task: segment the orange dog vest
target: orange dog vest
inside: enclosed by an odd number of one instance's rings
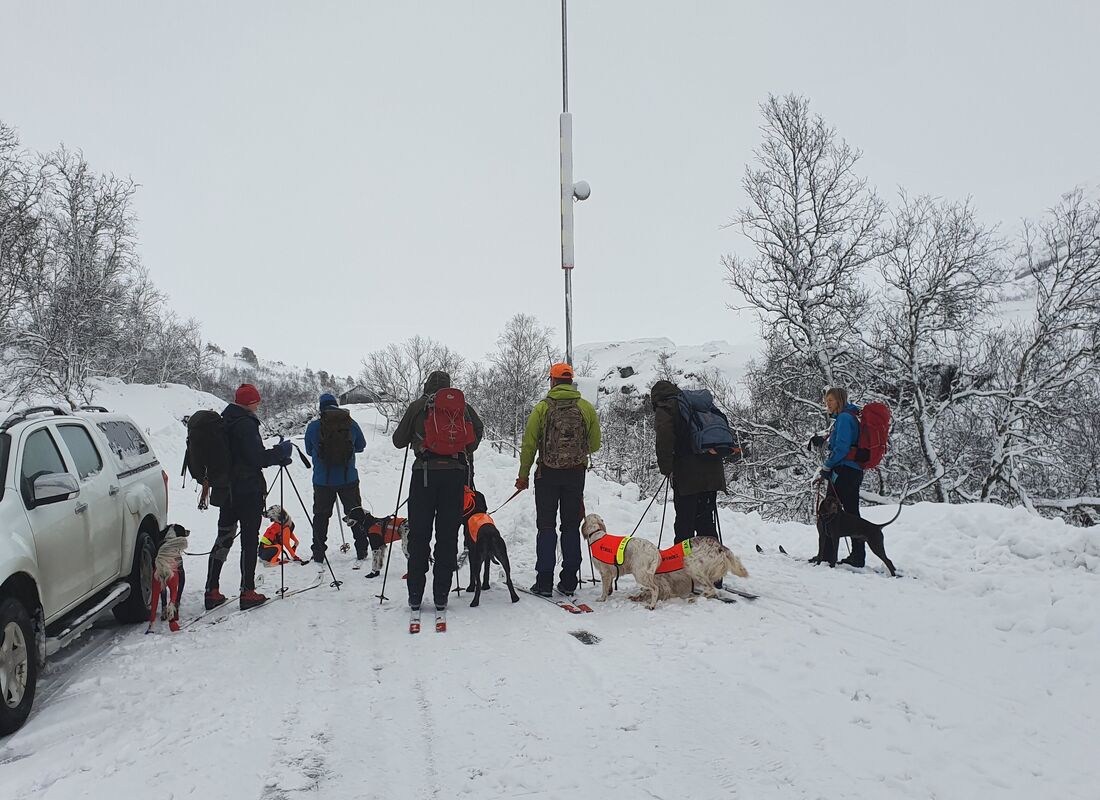
[[[491,517],[486,513],[477,513],[470,516],[467,523],[470,537],[475,544],[478,539],[478,533],[481,527],[487,524],[493,525],[494,523]]]
[[[679,571],[684,568],[684,562],[685,556],[691,555],[692,549],[690,538],[667,549],[660,551],[661,560],[656,571],[657,574]]]
[[[621,566],[624,562],[626,546],[632,536],[613,536],[605,534],[591,545],[592,556],[602,563],[614,566]]]

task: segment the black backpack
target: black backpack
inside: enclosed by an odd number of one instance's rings
[[[350,413],[344,408],[331,408],[321,412],[320,419],[319,438],[317,455],[327,468],[344,467],[354,458],[353,436],[353,423]]]
[[[228,487],[230,483],[232,462],[228,441],[227,427],[223,418],[219,413],[211,410],[200,410],[189,417],[187,423],[187,441],[184,465],[195,480],[214,488]]]

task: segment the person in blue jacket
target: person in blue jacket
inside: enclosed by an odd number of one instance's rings
[[[348,411],[339,407],[337,399],[331,393],[323,393],[319,399],[319,417],[308,424],[305,434],[306,453],[313,458],[313,484],[314,488],[312,557],[314,562],[323,563],[327,546],[328,527],[335,501],[339,497],[344,513],[362,506],[358,475],[355,464],[355,454],[365,451],[366,443],[363,433]],[[353,526],[357,559],[366,558],[368,545],[367,532]]]
[[[855,449],[859,436],[859,407],[849,402],[847,389],[835,387],[827,390],[824,400],[826,410],[833,422],[833,427],[827,439],[815,436],[811,441],[811,447],[825,445],[821,473],[822,478],[828,481],[845,511],[859,517],[860,490],[864,472],[861,466],[850,456]],[[856,567],[863,567],[865,563],[865,542],[861,539],[852,538],[851,543],[851,555],[839,562]],[[819,544],[819,552],[811,562],[831,561],[823,550],[824,544]],[[836,543],[832,544],[834,559]]]

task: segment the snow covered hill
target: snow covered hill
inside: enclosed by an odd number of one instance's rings
[[[36,710],[24,729],[0,743],[0,798],[159,797],[235,798],[616,798],[1096,798],[1100,771],[1093,753],[1100,717],[1100,625],[1094,610],[1100,584],[1100,533],[994,506],[949,507],[924,504],[908,508],[887,532],[887,550],[905,577],[891,580],[872,556],[865,571],[810,566],[803,560],[817,548],[813,529],[724,512],[722,530],[751,573],[739,585],[762,595],[756,602],[667,602],[652,612],[629,600],[631,577],[605,605],[587,584],[580,593],[596,612],[577,617],[526,594],[513,606],[498,580],[474,610],[465,593],[451,604],[450,632],[407,635],[402,552],[395,548],[383,604],[378,601],[381,579],[367,580],[335,546],[329,551],[340,589],[323,580],[317,588],[214,623],[216,613],[175,635],[161,625],[156,636],[107,623],[47,674]],[[209,401],[188,388],[105,386],[99,401],[137,417],[173,476],[170,516],[193,530],[193,552],[207,551],[214,538],[215,511],[197,512],[195,486],[179,487],[184,430],[178,418]],[[359,463],[365,499],[379,515],[396,505],[402,463],[370,408],[352,407],[369,440]],[[526,492],[495,515],[508,541],[516,584],[530,585],[534,560],[534,498]],[[585,501],[615,532],[628,533],[645,509],[635,490],[590,476]],[[509,455],[479,453],[478,484],[494,506],[510,496],[517,466]],[[188,558],[183,620],[201,612],[205,558]],[[308,524],[291,486],[270,478],[308,540]],[[287,566],[286,585],[293,590],[317,581],[313,567]],[[297,461],[289,471],[307,506],[311,503],[310,474]],[[658,539],[662,510],[657,503],[646,515],[639,534]],[[280,570],[260,567],[261,591],[275,595]],[[237,570],[235,548],[221,586],[232,588]],[[569,634],[580,629],[600,637],[589,647]],[[333,519],[329,544],[340,545],[340,530]],[[883,507],[866,516],[886,520],[894,511]]]
[[[597,380],[600,394],[611,395],[619,392],[638,395],[646,394],[661,374],[661,357],[666,354],[669,369],[681,380],[690,383],[699,376],[716,370],[727,381],[738,384],[749,360],[759,353],[759,344],[754,341],[733,345],[724,341],[707,342],[701,345],[678,345],[668,338],[653,338],[614,342],[583,344],[576,348],[575,363],[580,371]]]

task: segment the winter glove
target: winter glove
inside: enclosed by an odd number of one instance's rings
[[[280,442],[272,448],[275,452],[281,466],[286,466],[292,464],[293,445],[288,439]]]
[[[523,491],[529,488],[529,479],[525,477],[518,477],[515,483],[515,488],[519,491]]]
[[[814,449],[818,449],[825,444],[825,438],[819,435],[814,435],[809,441],[807,445],[807,449],[812,452]]]

